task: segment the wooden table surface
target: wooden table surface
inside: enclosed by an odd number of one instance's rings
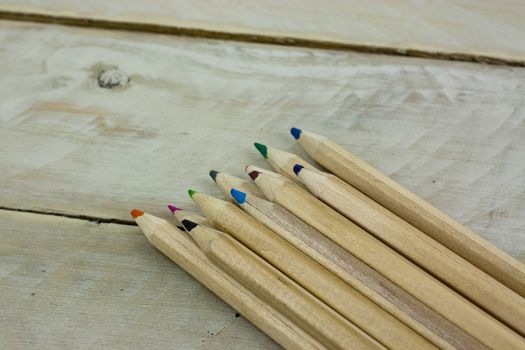
[[[95,1],[90,7],[79,1],[21,1],[0,4],[0,18],[16,18],[20,21],[0,20],[0,286],[0,348],[83,348],[272,349],[276,344],[151,246],[131,220],[129,212],[134,206],[168,219],[166,204],[172,202],[186,208],[196,208],[186,194],[188,187],[220,196],[207,174],[211,168],[242,176],[244,163],[266,166],[251,144],[256,141],[304,155],[287,132],[292,125],[329,136],[518,259],[525,263],[525,103],[524,36],[523,7],[520,3],[463,1],[446,3],[408,2],[397,7],[382,1],[327,2],[319,12],[313,2],[260,5],[227,1],[215,5],[159,1],[152,8],[137,0],[119,10],[116,2]],[[136,23],[146,22],[166,26],[203,29],[203,37],[153,33],[57,25],[32,21],[71,23],[65,17]],[[279,41],[284,37],[303,38],[305,45],[249,42],[235,33],[256,33]],[[352,44],[330,50],[306,46],[311,41]],[[502,65],[452,61],[458,57],[467,61],[489,56]],[[377,46],[394,48],[391,55],[371,54]],[[210,37],[210,31],[231,35],[231,41]],[[408,47],[427,53],[428,58],[412,57]],[[354,43],[365,48],[366,53],[351,50]]]

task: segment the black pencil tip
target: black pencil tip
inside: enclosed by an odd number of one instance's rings
[[[216,176],[217,176],[219,172],[215,170],[211,170],[209,173],[209,175],[213,180],[214,181],[216,182]]]
[[[189,220],[185,219],[181,221],[181,223],[185,229],[185,230],[189,232],[193,229],[198,226],[197,224]]]

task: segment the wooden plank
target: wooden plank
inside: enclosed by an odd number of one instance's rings
[[[153,3],[140,0],[91,1],[88,7],[82,0],[4,0],[0,8],[4,18],[13,16],[8,13],[33,15],[32,19],[67,22],[72,20],[78,23],[93,24],[93,20],[106,21],[144,30],[160,30],[201,35],[213,35],[217,33],[262,40],[266,37],[291,44],[306,42],[321,44],[348,46],[353,48],[388,49],[402,54],[413,51],[412,54],[437,53],[457,57],[476,59],[490,58],[525,63],[525,20],[525,3],[511,0],[492,1],[488,0],[471,0],[430,2],[426,1],[398,1],[376,0],[372,1],[354,0],[347,1],[329,0],[322,2],[307,0],[255,3],[230,0],[214,1],[163,0]]]
[[[340,52],[186,38],[158,35],[3,22],[0,26],[0,95],[2,99],[0,105],[0,206],[129,220],[129,209],[136,207],[168,219],[167,202],[195,210],[186,193],[188,187],[218,196],[220,192],[206,174],[212,168],[244,177],[243,166],[247,163],[266,166],[251,143],[255,141],[296,153],[308,159],[288,134],[289,127],[298,126],[330,137],[518,259],[525,261],[525,155],[525,69]],[[110,77],[121,80],[124,86],[108,89]]]
[[[160,349],[279,349],[275,343],[219,299],[150,245],[138,227],[114,224],[97,224],[86,221],[46,215],[13,212],[0,210],[0,311],[0,348],[5,349],[55,348]]]

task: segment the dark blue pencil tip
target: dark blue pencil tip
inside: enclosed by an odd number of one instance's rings
[[[236,189],[232,188],[230,192],[232,197],[236,200],[237,203],[242,204],[245,202],[246,198],[246,193],[243,192]]]
[[[297,164],[295,166],[294,164],[293,170],[296,175],[299,175],[299,172],[305,167],[301,166],[303,165]]]
[[[299,139],[302,131],[300,131],[302,130],[294,127],[292,127],[290,131],[293,137],[297,140]]]

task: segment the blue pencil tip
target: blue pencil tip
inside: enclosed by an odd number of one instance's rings
[[[299,139],[302,131],[300,131],[302,130],[294,127],[292,127],[290,131],[293,137],[297,140]]]
[[[246,193],[243,192],[236,189],[232,188],[230,192],[232,197],[236,200],[237,203],[242,204],[245,202],[246,198]]]
[[[294,164],[293,170],[296,175],[299,175],[299,172],[305,167],[301,166],[303,165],[297,164],[295,166]]]

